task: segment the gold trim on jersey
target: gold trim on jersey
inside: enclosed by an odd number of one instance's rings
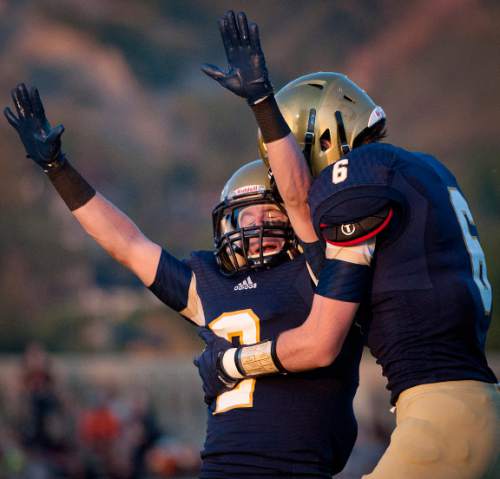
[[[205,326],[205,317],[202,303],[200,298],[197,292],[196,283],[196,277],[194,273],[192,273],[191,281],[189,286],[187,306],[179,313],[186,317],[199,326]]]
[[[252,344],[260,341],[260,319],[251,308],[241,310],[233,311],[223,313],[208,324],[208,327],[217,335],[231,341],[231,337],[239,337],[241,345],[248,344]],[[256,379],[244,379],[237,384],[233,389],[219,395],[216,400],[216,407],[213,414],[219,414],[237,408],[246,408],[253,407],[253,395],[255,388]]]

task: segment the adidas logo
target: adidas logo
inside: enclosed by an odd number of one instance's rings
[[[254,283],[251,279],[249,275],[248,277],[238,284],[239,285],[234,286],[234,291],[238,291],[252,289],[257,287],[257,283],[256,282]]]

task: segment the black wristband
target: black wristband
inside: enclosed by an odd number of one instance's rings
[[[273,360],[274,363],[281,374],[286,374],[289,372],[282,364],[277,354],[277,343],[279,336],[279,335],[272,341],[271,350],[271,356]]]
[[[47,175],[58,193],[71,211],[75,210],[86,204],[89,200],[95,196],[96,192],[94,188],[72,167],[68,161],[65,161],[60,167],[48,170]]]
[[[282,114],[273,95],[271,94],[263,100],[251,106],[259,127],[261,131],[264,143],[269,143],[280,139],[288,135],[291,131]]]
[[[247,376],[245,371],[243,367],[242,368],[241,360],[240,355],[241,357],[242,346],[238,347],[235,353],[234,360],[235,358],[235,364],[236,368],[241,375],[243,376]]]

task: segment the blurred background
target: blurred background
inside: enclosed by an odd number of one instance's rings
[[[0,0],[0,105],[10,103],[9,90],[21,81],[39,87],[50,122],[65,124],[64,150],[75,166],[102,193],[134,219],[145,234],[179,257],[186,257],[191,250],[212,248],[211,214],[223,184],[237,167],[256,158],[256,127],[248,106],[199,72],[200,63],[225,64],[216,20],[227,8],[242,9],[259,24],[270,73],[276,89],[299,75],[319,70],[342,71],[367,90],[388,115],[389,142],[434,154],[457,175],[474,214],[487,260],[496,305],[500,283],[500,186],[499,177],[500,143],[499,40],[500,4],[492,0],[377,0],[299,1],[89,0]],[[28,161],[15,133],[4,121],[0,121],[0,331],[0,478],[100,477],[130,478],[195,477],[204,433],[204,410],[198,377],[190,361],[201,346],[191,326],[166,308],[129,273],[110,258],[84,234],[38,168]],[[383,378],[368,354],[362,366],[362,384],[356,400],[360,427],[358,443],[343,478],[355,478],[370,470],[385,447],[393,424]],[[488,358],[499,374],[500,327],[497,312],[489,333]]]

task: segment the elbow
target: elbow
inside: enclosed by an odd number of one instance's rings
[[[132,269],[132,264],[133,262],[131,256],[123,253],[122,251],[112,251],[111,253],[110,251],[110,256],[116,261],[121,264],[128,269]]]
[[[326,367],[332,364],[338,355],[338,351],[329,349],[322,350],[318,348],[314,358],[315,364],[315,368],[319,368]]]
[[[311,368],[319,368],[326,367],[332,364],[337,357],[340,351],[340,347],[336,345],[329,342],[317,342],[309,347],[309,356],[311,364]]]
[[[143,245],[144,243],[142,234],[139,232],[133,232],[128,236],[124,236],[121,240],[110,246],[108,250],[109,254],[118,262],[130,270],[134,270],[134,266],[138,264],[141,260],[141,254],[143,250]]]

